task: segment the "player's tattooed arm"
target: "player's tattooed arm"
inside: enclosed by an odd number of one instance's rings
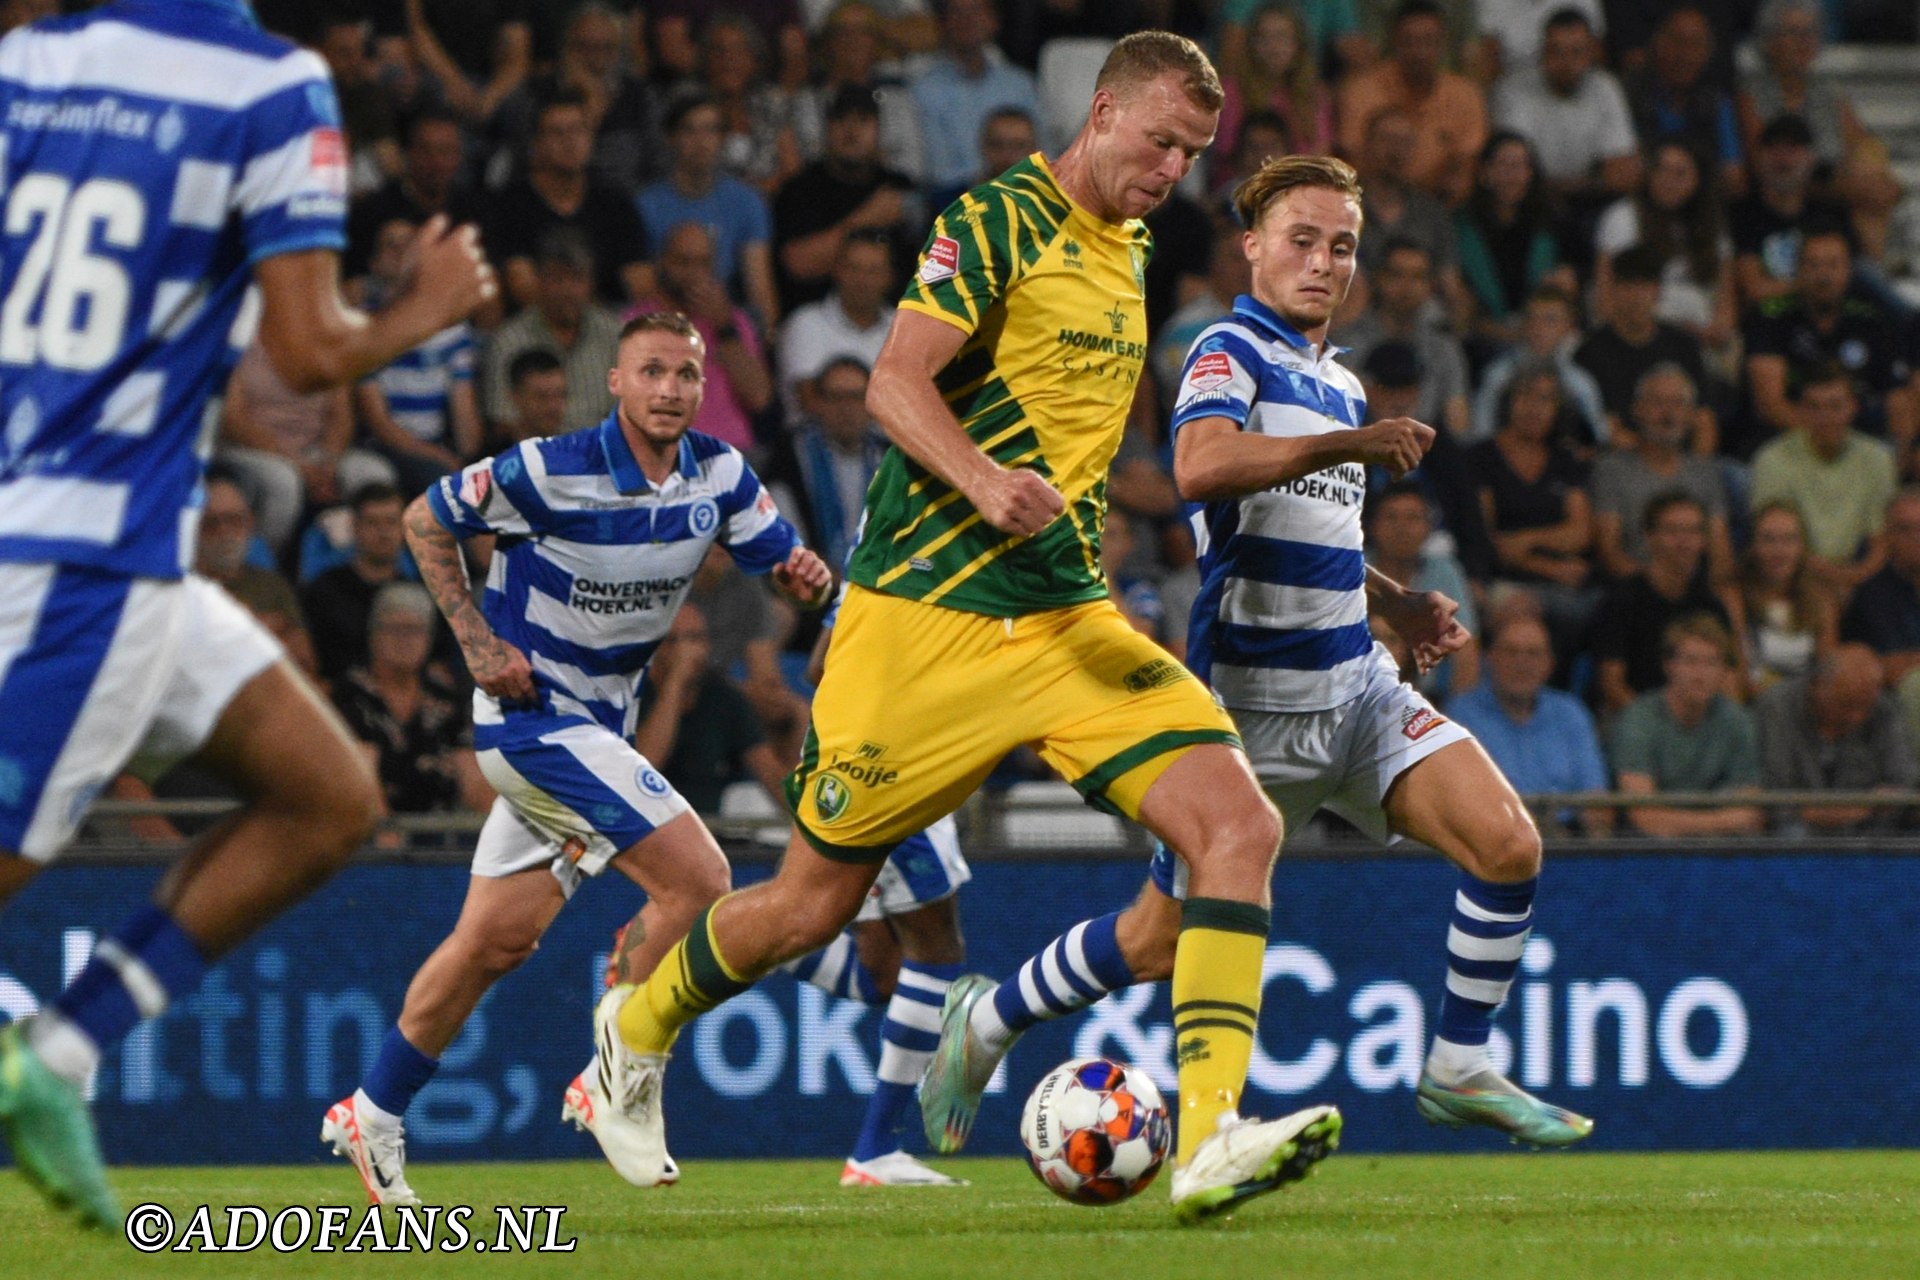
[[[524,654],[498,636],[475,605],[464,556],[455,535],[440,523],[424,495],[413,500],[405,514],[405,534],[425,586],[450,625],[476,683],[490,695],[507,702],[536,703],[538,696],[533,686],[531,666]]]

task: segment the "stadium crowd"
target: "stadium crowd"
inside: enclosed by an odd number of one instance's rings
[[[267,621],[367,744],[397,813],[485,807],[491,796],[472,761],[460,658],[409,560],[399,526],[404,503],[456,467],[521,440],[594,424],[613,407],[606,377],[623,317],[665,308],[687,313],[707,341],[707,393],[696,427],[746,451],[811,545],[839,564],[886,443],[864,408],[867,377],[934,215],[965,188],[1071,136],[1110,41],[1143,25],[1182,30],[1215,52],[1228,94],[1216,141],[1184,189],[1148,218],[1157,246],[1145,281],[1152,345],[1114,474],[1104,558],[1116,600],[1178,656],[1200,583],[1165,432],[1186,346],[1248,286],[1228,198],[1236,181],[1275,153],[1333,150],[1355,163],[1366,186],[1362,274],[1332,332],[1380,418],[1408,414],[1441,429],[1425,465],[1405,479],[1375,476],[1366,516],[1371,558],[1389,576],[1454,596],[1478,641],[1421,684],[1476,735],[1523,791],[1728,792],[1725,807],[1625,809],[1618,825],[1647,835],[1868,830],[1900,822],[1894,810],[1821,806],[1771,813],[1750,803],[1756,789],[1913,789],[1920,769],[1920,323],[1900,286],[1919,250],[1887,152],[1816,58],[1827,32],[1878,10],[1807,0],[1277,0],[627,0],[256,1],[261,21],[316,48],[338,84],[354,192],[344,267],[353,299],[375,310],[406,280],[409,232],[434,214],[478,224],[505,296],[349,390],[300,395],[253,348],[227,388],[198,564]],[[689,801],[711,813],[730,783],[775,784],[805,732],[804,660],[813,627],[716,554],[655,662],[640,739]],[[1610,809],[1542,816],[1592,831],[1615,827]],[[192,777],[155,781],[160,795],[202,795]],[[0,24],[58,7],[11,0]],[[1001,778],[1041,776],[1038,760],[1013,760]],[[130,776],[115,795],[151,794]]]

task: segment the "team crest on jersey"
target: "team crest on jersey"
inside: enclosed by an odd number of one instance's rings
[[[713,531],[719,520],[719,514],[717,506],[712,500],[702,499],[694,504],[689,513],[689,526],[695,534],[704,535]]]
[[[1446,719],[1430,708],[1407,708],[1401,715],[1403,735],[1411,741],[1416,741],[1428,733],[1446,723]]]
[[[670,792],[670,786],[662,776],[651,768],[643,766],[636,770],[636,782],[642,791],[653,797],[664,797]]]
[[[846,813],[851,799],[850,789],[842,780],[831,774],[823,774],[816,781],[814,787],[814,803],[821,822],[833,823]]]
[[[493,487],[491,471],[486,467],[478,467],[467,474],[461,486],[460,497],[464,505],[477,512],[484,513],[492,495]]]
[[[160,118],[155,127],[153,138],[155,147],[163,154],[172,153],[183,141],[186,127],[183,114],[177,106],[171,106]]]
[[[930,285],[955,276],[958,270],[960,246],[956,240],[943,236],[936,236],[924,255],[918,274],[922,283]]]
[[[1186,382],[1188,388],[1201,392],[1213,391],[1233,380],[1233,370],[1230,358],[1223,351],[1206,353],[1197,360],[1189,371]]]

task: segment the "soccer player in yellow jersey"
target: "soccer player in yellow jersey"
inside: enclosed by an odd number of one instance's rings
[[[1257,1014],[1280,818],[1258,788],[1231,723],[1192,674],[1130,626],[1110,601],[1098,559],[1107,477],[1145,354],[1144,272],[1152,242],[1140,219],[1164,199],[1212,139],[1223,94],[1213,67],[1190,40],[1146,31],[1120,40],[1099,74],[1086,125],[1055,162],[1036,154],[959,199],[938,219],[873,375],[867,402],[895,445],[869,489],[867,520],[801,761],[786,785],[797,828],[776,876],[717,902],[639,988],[616,987],[595,1012],[599,1048],[613,1070],[618,1120],[602,1119],[602,1143],[624,1171],[666,1167],[661,1092],[665,1057],[681,1027],[784,961],[823,945],[853,918],[892,846],[957,807],[1009,750],[1030,743],[1094,805],[1139,820],[1183,856],[1192,871],[1171,978],[1182,1044],[1174,1208],[1187,1221],[1299,1178],[1337,1143],[1340,1116],[1327,1106],[1266,1123],[1238,1116]]]

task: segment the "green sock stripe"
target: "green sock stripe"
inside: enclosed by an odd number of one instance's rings
[[[695,920],[686,938],[684,952],[685,975],[691,989],[710,1002],[708,1007],[713,1007],[748,989],[753,983],[736,980],[728,975],[714,950],[709,931],[709,921],[712,911],[711,906]]]
[[[1174,1033],[1177,1040],[1190,1032],[1202,1028],[1218,1028],[1231,1030],[1252,1039],[1254,1030],[1250,1025],[1236,1020],[1220,1018],[1200,1018],[1182,1022],[1175,1022]]]
[[[1258,1019],[1258,1009],[1241,1003],[1212,1000],[1191,1000],[1175,1005],[1172,1012],[1176,1020],[1184,1013],[1206,1010],[1236,1013],[1251,1019]]]
[[[1190,929],[1210,929],[1232,933],[1249,934],[1265,939],[1270,931],[1270,910],[1257,904],[1212,898],[1190,898],[1184,903],[1180,928],[1183,932]]]

